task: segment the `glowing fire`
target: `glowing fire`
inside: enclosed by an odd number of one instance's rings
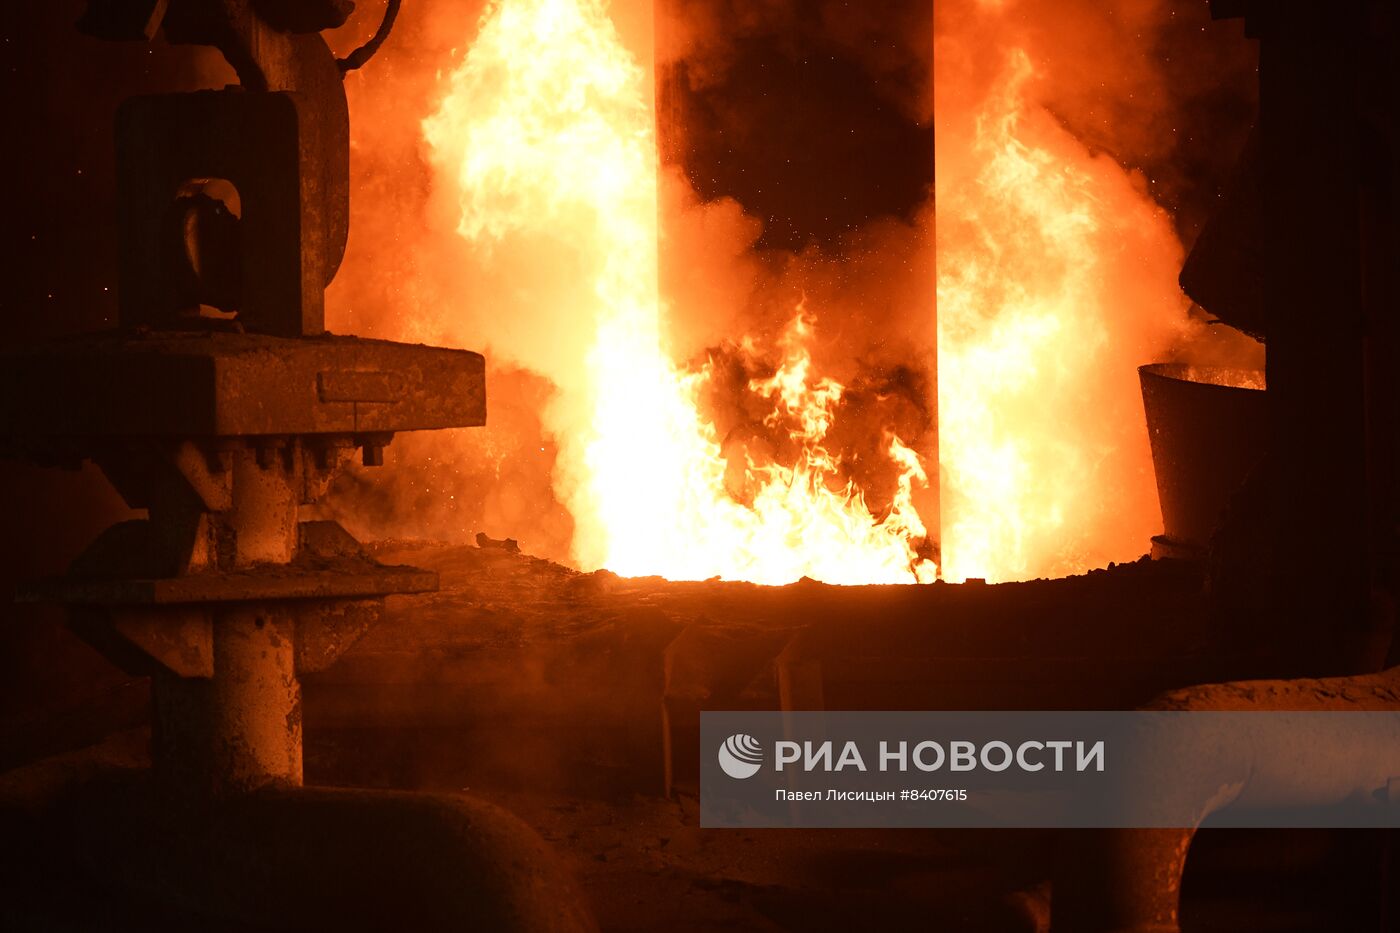
[[[1060,576],[1139,556],[1160,525],[1134,366],[1154,360],[1187,330],[1186,303],[1174,283],[1181,253],[1168,219],[1123,169],[1106,156],[1093,156],[1052,117],[1027,99],[1038,76],[1023,50],[1008,49],[1003,74],[938,150],[939,227],[940,427],[943,475],[943,553],[947,579],[980,576],[996,579]],[[948,95],[959,94],[960,74],[939,75]]]
[[[543,340],[520,355],[555,381],[561,391],[546,418],[561,442],[556,487],[575,519],[574,557],[583,567],[605,567],[624,575],[660,574],[673,579],[728,578],[780,584],[806,576],[834,583],[931,581],[937,568],[916,552],[927,534],[911,496],[928,478],[917,454],[891,433],[887,451],[900,476],[889,512],[877,520],[856,488],[839,480],[839,462],[822,446],[844,387],[816,375],[806,346],[813,320],[802,307],[779,342],[783,360],[770,378],[753,380],[748,390],[773,404],[769,425],[785,427],[800,453],[793,463],[727,459],[712,424],[701,414],[698,399],[711,371],[708,365],[687,371],[664,353],[657,281],[657,160],[646,74],[623,45],[601,0],[496,0],[487,6],[473,47],[447,81],[447,94],[423,127],[436,167],[456,184],[460,197],[460,233],[480,252],[522,239],[537,245],[540,262],[522,274],[560,280],[569,305],[556,308],[562,326],[585,337],[580,342]]]
[[[914,499],[930,468],[905,440],[886,430],[884,452],[896,477],[893,500],[872,511],[826,442],[846,388],[816,371],[810,347],[822,309],[797,308],[788,329],[774,340],[746,336],[736,344],[749,364],[748,401],[769,406],[765,427],[790,439],[781,461],[720,436],[701,403],[715,380],[714,363],[682,366],[664,351],[664,304],[658,295],[657,155],[647,73],[625,47],[602,0],[490,0],[468,53],[443,81],[445,95],[422,127],[440,188],[450,191],[464,258],[511,290],[515,314],[500,314],[484,337],[490,353],[545,375],[559,388],[543,419],[559,446],[552,483],[574,519],[573,556],[578,565],[626,574],[782,583],[806,576],[834,583],[928,582],[937,572]],[[1013,40],[1014,3],[977,4],[978,39],[938,63],[938,323],[943,575],[948,579],[1059,576],[1139,556],[1159,522],[1135,373],[1136,365],[1158,359],[1190,329],[1175,280],[1181,254],[1168,219],[1131,175],[1107,156],[1092,154],[1035,101],[1038,73]],[[996,56],[1005,64],[990,85],[977,70]]]

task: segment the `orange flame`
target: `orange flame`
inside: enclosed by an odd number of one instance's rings
[[[1181,252],[1166,216],[1121,167],[1105,156],[1093,156],[1029,98],[1037,74],[1024,50],[1011,49],[1002,75],[968,120],[971,130],[939,144],[939,363],[945,576],[955,581],[974,575],[995,580],[1065,575],[1141,555],[1160,524],[1135,368],[1162,353],[1187,330],[1186,304],[1175,283]]]
[[[451,194],[465,261],[514,290],[509,305],[548,313],[497,315],[484,338],[489,352],[547,376],[559,389],[543,418],[559,446],[553,486],[574,519],[573,559],[583,567],[685,579],[714,577],[783,584],[805,575],[833,583],[928,582],[939,570],[925,555],[926,524],[913,502],[930,468],[906,442],[887,430],[885,452],[898,477],[892,502],[876,516],[826,444],[846,388],[816,370],[811,349],[816,318],[802,305],[775,345],[782,359],[772,375],[747,382],[751,399],[769,406],[766,424],[793,441],[784,463],[722,440],[701,406],[713,365],[687,369],[664,352],[664,307],[657,286],[657,157],[648,74],[624,45],[603,0],[490,0],[470,50],[443,81],[444,97],[422,126],[439,187]],[[1034,100],[1039,77],[1028,53],[1013,45],[998,50],[1006,64],[990,91],[940,72],[936,92],[944,96],[938,140],[939,391],[944,577],[1003,580],[1069,574],[1140,555],[1160,524],[1134,369],[1159,357],[1191,330],[1175,280],[1181,254],[1167,217],[1133,176],[1106,156],[1091,154]],[[1013,3],[981,1],[977,13],[994,38]],[[988,60],[985,40],[972,55],[942,57],[952,69]],[[756,360],[763,340],[746,336],[738,347]]]
[[[546,419],[561,443],[555,486],[575,519],[574,557],[583,567],[605,567],[624,575],[660,574],[673,579],[727,578],[779,584],[807,576],[834,583],[931,581],[937,568],[915,552],[927,532],[912,502],[913,490],[928,479],[917,454],[891,433],[887,452],[900,474],[890,513],[877,521],[858,490],[836,479],[840,464],[822,445],[844,387],[815,375],[807,345],[812,324],[802,307],[783,339],[784,361],[772,378],[752,381],[748,390],[774,403],[770,424],[787,424],[801,454],[794,463],[727,462],[712,424],[699,412],[699,395],[711,371],[680,368],[662,349],[662,308],[657,289],[657,159],[646,74],[620,40],[602,0],[493,0],[483,13],[478,37],[460,65],[447,79],[447,93],[422,127],[437,171],[457,187],[461,213],[458,231],[479,254],[527,241],[535,260],[521,289],[548,279],[568,303],[556,309],[562,325],[585,339],[517,341],[522,362],[551,376],[561,390]],[[736,468],[742,473],[743,503],[730,494],[726,481]]]

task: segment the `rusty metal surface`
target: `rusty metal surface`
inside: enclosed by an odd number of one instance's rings
[[[180,677],[203,678],[212,677],[215,670],[215,656],[212,614],[194,609],[169,610],[165,608],[139,607],[118,612],[89,614],[92,624],[84,626],[81,613],[75,611],[71,618],[75,631],[82,629],[84,638],[91,644],[101,644],[108,657],[122,655],[126,663],[119,665],[129,672],[166,673]]]
[[[555,788],[609,785],[658,793],[669,760],[678,786],[694,786],[700,710],[809,708],[815,681],[828,709],[1121,708],[1143,702],[1164,687],[1253,673],[1253,668],[1218,654],[1204,607],[1203,570],[1192,563],[1143,561],[1068,579],[980,586],[829,586],[808,581],[778,588],[719,581],[670,582],[657,578],[624,579],[603,571],[586,574],[499,548],[445,547],[422,544],[379,548],[378,558],[439,571],[443,588],[431,597],[389,600],[384,624],[372,630],[327,671],[305,678],[307,721],[316,734],[362,735],[367,728],[393,742],[420,729],[460,728],[473,735],[474,752],[506,747],[525,730],[550,736],[550,769],[533,777]],[[404,767],[414,767],[433,752],[404,740]],[[783,650],[805,633],[801,654]]]
[[[384,614],[384,598],[376,598],[357,600],[340,599],[315,606],[316,611],[301,611],[294,613],[296,625],[296,668],[299,675],[322,671],[333,663],[375,625],[380,622]]]
[[[1183,872],[1196,829],[1094,829],[1064,834],[1054,879],[1053,930],[1177,932]],[[1203,821],[1215,810],[1256,793],[1256,806],[1324,805],[1369,794],[1399,767],[1395,748],[1355,746],[1337,756],[1333,770],[1298,768],[1295,748],[1310,741],[1307,735],[1290,734],[1283,746],[1264,740],[1237,751],[1236,761],[1225,761],[1204,757],[1183,780],[1136,788],[1136,792],[1158,798],[1169,795],[1192,802]],[[1146,709],[1218,711],[1380,711],[1400,709],[1400,667],[1374,674],[1320,679],[1236,681],[1193,686],[1166,693],[1147,704]]]
[[[1208,545],[1233,494],[1264,455],[1267,440],[1266,393],[1258,389],[1232,385],[1231,371],[1195,369],[1178,364],[1156,364],[1140,367],[1141,384],[1165,534],[1174,543],[1199,546]]]
[[[245,334],[150,333],[141,336],[97,335],[20,348],[0,354],[0,437],[91,439],[158,437],[215,437],[390,432],[477,426],[485,423],[485,369],[483,356],[474,352],[340,336],[297,339]],[[395,400],[386,401],[385,385],[392,381],[401,391]]]
[[[80,605],[170,605],[268,600],[357,599],[376,596],[432,592],[437,589],[438,574],[413,568],[380,565],[370,561],[357,561],[308,570],[294,565],[269,565],[245,571],[203,573],[162,579],[88,580],[70,578],[22,585],[16,595],[21,602],[54,601]]]
[[[271,612],[256,604],[225,607],[216,613],[212,628],[214,668],[207,677],[189,677],[159,672],[152,678],[153,704],[159,726],[151,736],[155,773],[162,796],[169,800],[215,798],[251,792],[269,785],[296,785],[302,782],[302,733],[301,688],[296,669],[296,622],[289,612]]]

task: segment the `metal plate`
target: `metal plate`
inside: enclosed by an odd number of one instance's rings
[[[474,352],[331,335],[301,338],[225,333],[152,333],[144,336],[94,335],[0,352],[0,433],[19,440],[172,437],[177,438],[380,433],[476,426],[486,423],[484,357]],[[398,394],[391,402],[386,390],[391,384]]]
[[[104,606],[139,605],[169,605],[270,600],[364,598],[391,595],[432,592],[438,589],[438,573],[410,567],[384,566],[366,560],[324,568],[302,568],[295,565],[271,566],[244,571],[209,573],[162,579],[63,579],[23,585],[16,592],[18,602],[61,602],[69,604]]]

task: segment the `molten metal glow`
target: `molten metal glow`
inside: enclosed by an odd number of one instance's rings
[[[779,344],[783,360],[771,378],[752,380],[748,390],[773,404],[768,424],[785,428],[799,452],[794,462],[753,462],[748,453],[725,457],[713,426],[697,405],[710,369],[685,370],[664,353],[657,281],[657,154],[644,72],[621,42],[602,0],[492,0],[483,15],[478,36],[460,65],[447,79],[447,93],[423,127],[439,177],[456,185],[460,202],[459,233],[480,253],[509,242],[534,244],[537,260],[526,276],[582,283],[556,312],[574,334],[581,320],[587,337],[576,346],[555,346],[555,334],[538,333],[532,362],[560,387],[547,419],[561,443],[556,488],[575,519],[575,558],[584,567],[605,567],[623,575],[658,574],[674,579],[722,578],[781,584],[806,576],[833,583],[931,581],[937,568],[914,553],[927,532],[912,502],[913,489],[927,482],[924,463],[896,436],[888,434],[888,455],[900,473],[889,514],[875,518],[859,490],[838,479],[839,462],[822,446],[844,387],[815,373],[807,345],[814,319],[801,306]]]

